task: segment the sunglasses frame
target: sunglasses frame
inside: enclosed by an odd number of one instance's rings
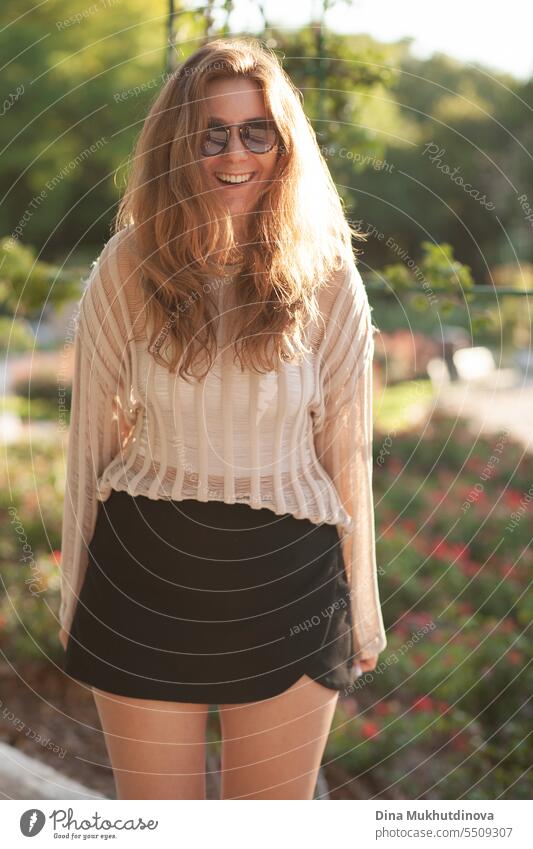
[[[232,127],[237,127],[239,131],[239,136],[243,145],[247,150],[255,155],[263,155],[272,151],[275,146],[281,142],[281,138],[278,130],[273,121],[269,119],[265,119],[265,123],[269,123],[274,125],[275,139],[273,143],[267,150],[261,151],[255,151],[250,149],[246,142],[244,131],[247,127],[252,127],[260,122],[251,121],[226,125],[218,124],[207,128],[206,132],[215,129],[225,131],[226,137],[224,144],[217,153],[205,153],[202,148],[202,141],[200,145],[200,151],[203,157],[211,157],[219,155],[225,151],[228,145],[230,137],[230,131]]]

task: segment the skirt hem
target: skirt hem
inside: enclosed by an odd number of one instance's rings
[[[347,688],[349,684],[333,684],[320,679],[323,675],[318,674],[308,667],[299,670],[287,680],[271,689],[263,690],[258,687],[256,691],[236,696],[230,694],[224,695],[223,689],[219,688],[219,693],[209,692],[209,685],[196,684],[180,691],[178,684],[175,693],[165,692],[155,692],[151,694],[145,690],[141,695],[134,687],[109,685],[105,682],[98,683],[93,676],[70,672],[64,667],[65,674],[77,681],[90,687],[113,695],[144,700],[214,705],[227,704],[243,704],[267,700],[280,695],[291,687],[304,675],[329,690],[341,692]]]

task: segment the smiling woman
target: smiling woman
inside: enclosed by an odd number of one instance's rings
[[[94,268],[82,298],[77,336],[62,544],[62,625],[66,635],[65,672],[93,687],[120,798],[202,798],[205,793],[205,726],[209,704],[218,704],[222,724],[222,798],[311,798],[339,692],[354,683],[359,668],[373,669],[386,642],[378,595],[372,495],[372,378],[373,330],[370,306],[351,249],[352,232],[298,96],[275,56],[255,41],[213,41],[192,55],[156,98],[140,136],[117,229]]]

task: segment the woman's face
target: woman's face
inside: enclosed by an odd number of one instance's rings
[[[241,140],[238,127],[231,127],[228,144],[220,154],[209,156],[200,155],[200,163],[209,185],[223,201],[232,215],[238,232],[247,226],[247,213],[253,210],[263,192],[267,189],[276,169],[278,147],[277,143],[268,153],[256,154],[248,150]],[[207,87],[208,113],[210,120],[222,125],[239,124],[259,118],[266,119],[267,117],[261,89],[254,81],[243,78],[213,80]],[[246,182],[230,184],[222,180],[229,177],[246,177]],[[238,222],[237,218],[241,215],[245,217]]]

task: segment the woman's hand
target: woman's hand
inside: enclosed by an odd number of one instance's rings
[[[378,659],[378,655],[370,657],[364,660],[359,660],[359,664],[363,672],[372,671],[376,668],[377,663]]]
[[[69,635],[67,631],[62,628],[61,628],[59,632],[59,639],[65,651],[66,651]]]
[[[379,655],[375,655],[363,660],[354,660],[354,666],[358,666],[362,674],[366,672],[373,671],[376,667]]]

